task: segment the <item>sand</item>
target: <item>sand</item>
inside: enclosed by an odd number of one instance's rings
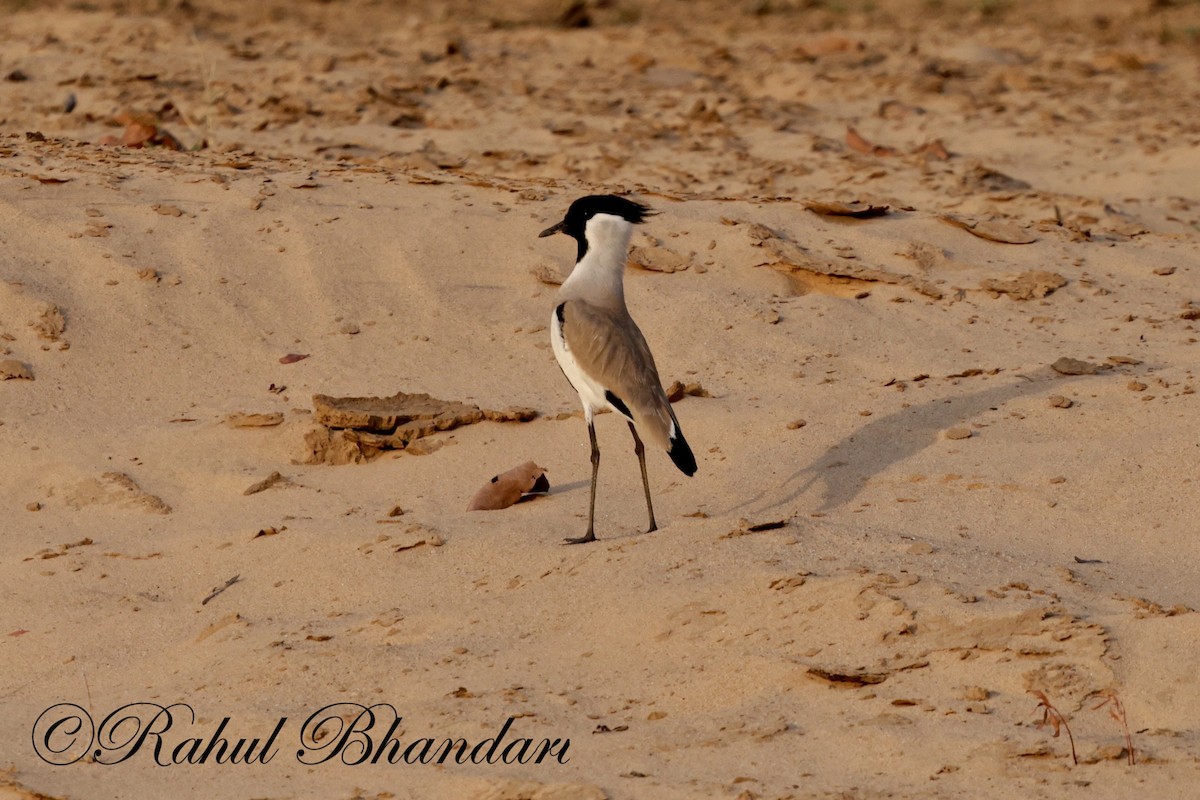
[[[566,4],[5,3],[0,35],[0,528],[0,798],[420,798],[1108,798],[1188,796],[1200,782],[1197,353],[1200,288],[1200,130],[1196,4],[1097,2],[591,3],[563,17]],[[637,233],[626,293],[667,382],[693,386],[674,406],[700,467],[689,480],[660,452],[647,453],[660,530],[648,535],[633,447],[619,418],[601,417],[597,544],[562,547],[585,528],[589,470],[586,428],[549,347],[547,321],[574,250],[567,238],[537,239],[577,195],[629,191],[661,212]],[[389,397],[403,391],[482,409],[535,408],[534,421],[472,421],[354,464],[310,463],[314,397]],[[542,763],[390,763],[382,741],[395,713],[394,739],[486,742],[511,718],[506,740],[545,744]],[[132,702],[143,720],[173,705],[172,728],[131,751],[133,721],[93,746],[48,727],[66,702],[95,722]],[[225,738],[276,738],[268,762],[155,765],[187,738],[208,739],[226,716]],[[529,461],[545,469],[551,493],[500,511],[465,511],[489,478]],[[350,766],[368,740],[334,753],[339,723],[304,725],[323,708],[346,725],[370,706],[372,762]],[[1075,748],[1043,720],[1038,691],[1068,723]]]

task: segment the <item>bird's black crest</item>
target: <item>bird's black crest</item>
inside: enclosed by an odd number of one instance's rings
[[[577,261],[582,259],[587,250],[587,243],[585,234],[587,222],[598,214],[607,214],[621,218],[633,224],[641,223],[656,213],[646,205],[615,195],[590,195],[574,200],[562,221],[546,230],[540,235],[545,236],[561,232],[573,237],[578,243]]]
[[[620,217],[634,224],[640,223],[655,213],[648,206],[616,195],[590,195],[575,200],[568,210],[564,221],[579,219],[584,222],[598,214],[608,214]]]

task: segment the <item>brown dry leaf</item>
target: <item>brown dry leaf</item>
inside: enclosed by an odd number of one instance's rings
[[[672,383],[666,390],[669,402],[674,403],[686,396],[704,397],[705,398],[712,396],[701,384],[697,382],[685,384],[677,380]]]
[[[848,202],[816,200],[804,200],[804,206],[809,210],[824,216],[843,216],[857,218],[867,218],[885,215],[889,212],[890,207],[886,205],[877,205],[857,200]]]
[[[831,683],[858,687],[882,683],[893,673],[887,672],[868,672],[864,670],[836,670],[810,666],[807,673]]]
[[[282,412],[251,413],[243,412],[234,412],[227,415],[224,419],[225,424],[235,428],[275,427],[283,422],[284,416]]]
[[[945,214],[938,217],[941,221],[964,230],[980,238],[993,242],[1013,244],[1026,244],[1036,242],[1038,238],[1014,223],[1003,220],[994,219],[982,220],[971,220],[951,214]]]
[[[925,143],[914,150],[912,154],[919,155],[928,155],[939,160],[949,160],[950,154],[943,143],[939,138]]]
[[[476,493],[468,506],[468,510],[497,510],[506,508],[520,501],[524,495],[531,493],[543,493],[549,491],[549,483],[545,476],[545,470],[530,460],[508,471],[495,476]]]
[[[133,148],[139,148],[152,141],[156,136],[158,132],[156,125],[135,121],[129,123],[123,131],[120,141],[121,145]]]
[[[290,483],[280,472],[274,471],[270,475],[248,487],[243,493],[244,496],[249,496],[266,490],[274,486],[282,484],[286,485]]]
[[[846,144],[852,149],[860,153],[879,157],[894,156],[899,152],[893,148],[874,144],[865,139],[853,127],[847,127],[846,138]]]

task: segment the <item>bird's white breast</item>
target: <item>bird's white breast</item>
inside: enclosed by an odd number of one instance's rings
[[[562,370],[570,383],[579,395],[584,408],[586,418],[590,423],[596,411],[607,409],[615,410],[605,397],[605,388],[584,372],[571,352],[564,337],[556,309],[551,316],[551,337],[553,351]]]

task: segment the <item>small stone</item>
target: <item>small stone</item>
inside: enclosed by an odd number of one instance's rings
[[[1153,274],[1160,276],[1167,276],[1171,275],[1175,273],[1176,269],[1175,267],[1161,267],[1153,269]]]
[[[913,555],[927,555],[934,552],[934,548],[930,543],[922,541],[915,542],[907,548],[907,553]]]
[[[26,510],[31,512],[35,512],[40,511],[43,507],[40,502],[34,501],[36,502],[31,502],[26,505]]]
[[[991,695],[991,691],[979,686],[969,686],[964,688],[963,699],[968,701],[979,702],[987,700]]]
[[[1060,484],[1065,483],[1067,479],[1062,476],[1056,476],[1049,479],[1049,484]]]
[[[1096,374],[1102,368],[1098,365],[1069,357],[1061,357],[1052,364],[1051,368],[1057,372],[1064,375],[1085,375]]]
[[[1048,398],[1049,406],[1056,408],[1062,408],[1064,409],[1073,407],[1073,401],[1065,396],[1059,395],[1053,395]]]
[[[361,332],[358,324],[353,322],[344,322],[339,328],[339,333],[350,335],[356,335]]]
[[[1132,391],[1139,392],[1146,390],[1148,388],[1146,384],[1136,380],[1131,380],[1127,385],[1127,389]]]
[[[962,427],[956,427],[945,430],[944,434],[945,438],[951,440],[960,440],[969,438],[973,435],[970,429]]]
[[[404,514],[405,510],[399,505],[395,505],[388,511],[386,516],[391,518],[398,517]]]
[[[409,443],[404,449],[405,452],[414,455],[429,455],[444,446],[445,440],[426,438],[419,438]]]
[[[787,423],[787,428],[790,430],[795,430],[806,426],[807,424],[806,420],[802,419],[797,419]]]

